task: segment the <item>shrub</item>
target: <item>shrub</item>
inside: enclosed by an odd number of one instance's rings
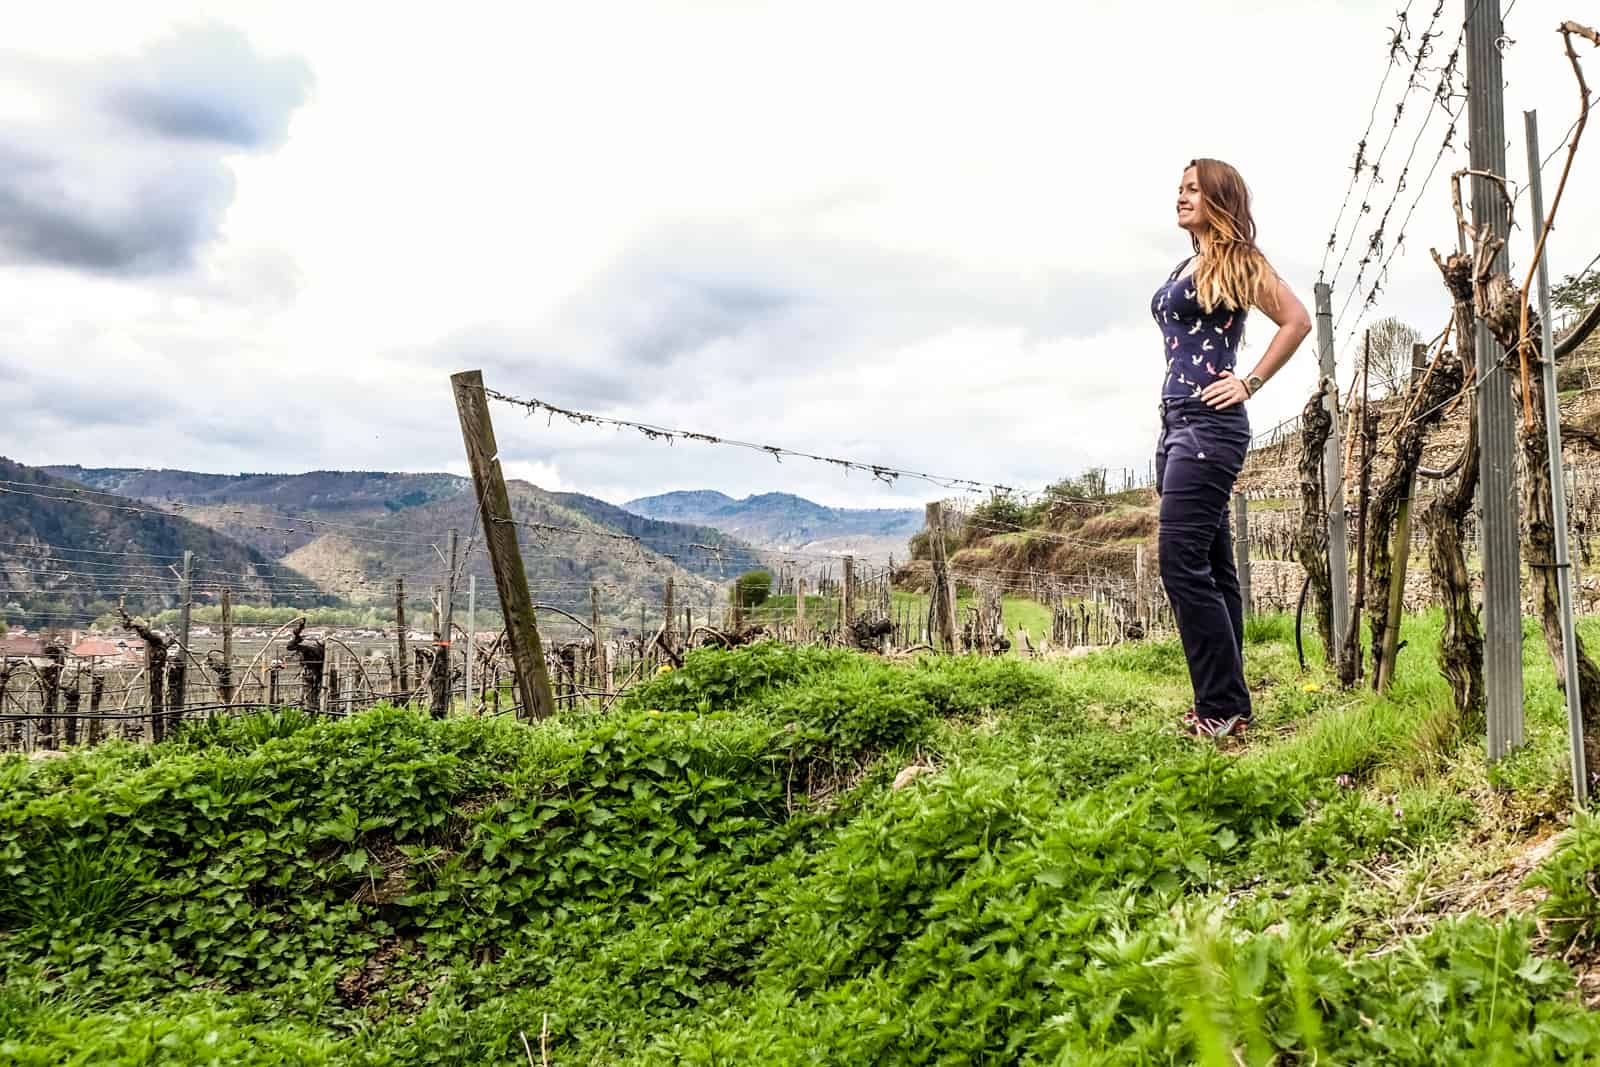
[[[735,584],[731,598],[746,609],[758,607],[765,603],[771,594],[772,578],[770,572],[763,570],[753,570],[740,575]]]

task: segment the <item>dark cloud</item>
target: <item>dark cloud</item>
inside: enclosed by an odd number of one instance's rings
[[[549,336],[530,331],[482,328],[459,333],[420,353],[400,353],[399,362],[414,367],[419,361],[438,372],[441,384],[447,374],[474,369],[482,370],[486,384],[505,392],[551,399],[565,398],[565,403],[582,408],[624,403],[637,398],[651,387],[646,376],[609,361],[603,353],[587,350],[578,342],[559,352]]]
[[[150,47],[142,55],[113,68],[101,93],[106,108],[138,129],[180,140],[206,142],[244,148],[273,147],[284,139],[291,114],[307,99],[312,83],[310,68],[297,57],[264,57],[256,51],[243,33],[223,25],[187,29]]]
[[[628,363],[659,368],[721,341],[735,340],[751,331],[772,323],[797,303],[794,296],[776,285],[736,281],[719,275],[699,276],[669,267],[630,264],[615,276],[601,279],[584,294],[588,305],[575,310],[591,324],[604,326],[611,350]]]
[[[1167,266],[1137,273],[1075,264],[1025,273],[988,271],[940,256],[815,236],[800,231],[781,235],[729,224],[685,223],[663,228],[632,245],[608,268],[595,275],[544,324],[553,336],[579,336],[586,360],[601,356],[618,367],[670,371],[682,379],[754,370],[771,375],[814,368],[862,345],[890,346],[973,326],[1017,328],[1032,341],[1093,337],[1112,327],[1144,319],[1153,277],[1161,277]]]
[[[17,354],[0,355],[0,379],[16,411],[7,435],[22,444],[37,433],[54,434],[64,427],[75,430],[87,427],[142,429],[171,415],[175,404],[159,385],[143,379],[139,370],[80,375],[62,360],[48,366],[34,366]]]
[[[13,145],[0,143],[0,243],[9,259],[42,262],[101,273],[136,275],[173,272],[188,267],[197,248],[215,233],[233,193],[233,177],[214,160],[172,160],[148,171],[137,163],[119,173],[90,171],[86,160],[31,155]]]
[[[237,31],[215,27],[184,31],[135,58],[47,79],[66,98],[60,111],[77,117],[41,128],[0,133],[0,256],[15,262],[36,263],[111,275],[136,276],[182,272],[192,265],[197,251],[216,236],[235,189],[225,156],[230,150],[265,148],[282,141],[290,116],[310,92],[310,73],[301,60],[261,57]],[[119,119],[109,130],[93,113],[103,105]]]

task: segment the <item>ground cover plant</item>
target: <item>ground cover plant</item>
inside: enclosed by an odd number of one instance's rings
[[[634,691],[609,716],[575,715],[532,727],[502,720],[432,720],[389,708],[330,723],[293,713],[195,725],[157,747],[110,745],[52,760],[0,763],[0,1061],[27,1064],[257,1063],[400,1064],[610,1063],[1576,1063],[1600,1060],[1600,1018],[1584,1006],[1600,929],[1600,823],[1565,824],[1562,708],[1539,643],[1529,642],[1529,747],[1490,769],[1430,666],[1438,618],[1407,619],[1402,671],[1390,698],[1339,690],[1318,672],[1299,674],[1287,626],[1269,618],[1250,626],[1248,671],[1259,713],[1250,743],[1225,750],[1180,737],[1171,725],[1189,697],[1175,641],[1136,642],[1070,661],[876,656],[773,644],[699,653]]]

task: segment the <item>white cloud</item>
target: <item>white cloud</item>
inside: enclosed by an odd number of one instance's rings
[[[0,117],[56,132],[89,73],[142,54],[200,18],[222,18],[256,54],[305,63],[315,86],[259,152],[207,155],[226,199],[198,231],[177,274],[131,279],[26,263],[1,266],[0,366],[28,411],[0,432],[0,451],[25,461],[263,470],[326,468],[460,469],[460,443],[445,376],[481,365],[493,387],[602,413],[942,474],[1035,487],[1090,464],[1142,468],[1148,463],[1162,361],[1146,311],[1150,291],[1187,249],[1170,213],[1181,165],[1198,153],[1234,160],[1253,184],[1264,249],[1307,301],[1381,70],[1393,5],[1175,4],[1146,5],[537,4],[451,17],[356,5],[129,5],[89,20],[83,8],[51,6],[9,31]],[[518,477],[618,500],[667,489],[784,490],[839,504],[919,501],[941,490],[752,453],[533,419],[496,406],[501,451]],[[1551,0],[1519,0],[1506,59],[1511,174],[1523,175],[1520,109],[1539,107],[1547,152],[1575,114],[1576,98],[1552,28],[1568,12]],[[1380,308],[1435,333],[1445,306],[1426,247],[1452,245],[1445,161],[1390,271]],[[1600,230],[1596,152],[1580,158],[1551,250],[1554,276],[1587,263]],[[1310,342],[1251,407],[1258,430],[1298,411],[1315,376]],[[1383,168],[1396,176],[1428,98],[1414,95]],[[1444,132],[1422,136],[1402,213]],[[60,157],[82,168],[99,147],[83,140]],[[1264,320],[1251,326],[1251,352],[1271,336]],[[1434,63],[1454,39],[1453,7]],[[1383,107],[1370,142],[1388,134]]]

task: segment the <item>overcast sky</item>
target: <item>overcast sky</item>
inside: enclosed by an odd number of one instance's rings
[[[1092,465],[1145,468],[1153,445],[1162,358],[1149,295],[1189,249],[1173,218],[1182,166],[1198,154],[1231,160],[1253,186],[1262,248],[1308,304],[1404,0],[1327,3],[557,3],[434,5],[141,3],[36,5],[7,23],[0,61],[0,375],[8,400],[0,452],[24,462],[249,471],[331,469],[466,470],[447,375],[478,366],[491,387],[573,408],[854,459],[1035,489]],[[918,504],[942,491],[913,481],[889,486],[827,466],[523,417],[501,404],[493,412],[509,473],[616,501],[676,489],[789,491],[839,505]],[[1577,114],[1577,94],[1554,27],[1586,4],[1518,0],[1506,30],[1509,173],[1526,177],[1521,111],[1537,107],[1548,153]],[[1465,163],[1466,118],[1391,263],[1380,308],[1435,334],[1448,310],[1427,247],[1454,244],[1445,175]],[[1550,251],[1554,278],[1583,267],[1600,248],[1600,128],[1581,149]],[[1340,310],[1370,228],[1390,200],[1437,76],[1410,97],[1334,296]],[[1257,430],[1299,411],[1314,382],[1313,342],[1250,405]],[[1397,230],[1444,135],[1436,107],[1388,229]],[[1381,147],[1410,65],[1402,60],[1377,111],[1368,155]],[[1430,66],[1442,64],[1459,32],[1463,0],[1447,0]],[[1248,330],[1247,363],[1264,350],[1272,325],[1258,314]],[[1434,0],[1413,0],[1411,47],[1427,27]],[[1368,182],[1364,175],[1340,232],[1341,250]],[[1337,338],[1346,353],[1361,300],[1357,296]],[[1585,47],[1590,83],[1600,85],[1600,57]],[[1521,262],[1531,249],[1525,229],[1512,239]]]

